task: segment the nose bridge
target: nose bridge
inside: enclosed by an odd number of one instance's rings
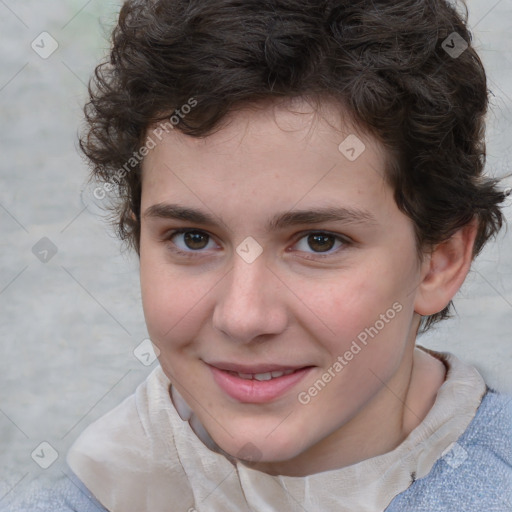
[[[279,305],[279,288],[277,279],[267,266],[263,258],[258,258],[250,264],[237,255],[234,259],[233,268],[223,281],[214,311],[213,320],[214,327],[233,339],[242,342],[247,342],[263,334],[276,334],[284,329],[286,322],[286,317],[283,305]]]

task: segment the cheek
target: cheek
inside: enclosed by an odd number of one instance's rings
[[[321,295],[312,290],[309,295],[317,298],[317,310],[331,325],[334,332],[349,332],[353,334],[365,327],[373,323],[392,306],[394,302],[400,300],[400,288],[391,276],[384,276],[376,271],[375,275],[368,269],[361,271],[355,269],[337,280],[336,286],[332,287],[328,293]]]
[[[179,326],[179,319],[186,316],[186,311],[191,309],[191,302],[193,298],[188,295],[187,291],[189,287],[184,287],[183,279],[171,272],[171,267],[162,262],[162,257],[150,250],[141,250],[140,265],[140,278],[143,309],[148,331],[152,340],[160,346],[165,338],[169,337]]]
[[[147,329],[151,339],[160,350],[163,356],[170,351],[177,351],[186,346],[193,350],[193,342],[198,331],[207,319],[209,296],[214,289],[216,280],[207,273],[199,274],[192,274],[182,267],[174,266],[162,260],[161,254],[141,251],[140,270],[141,291],[143,308]]]
[[[395,352],[399,353],[407,340],[413,311],[413,302],[414,294],[409,293],[414,281],[414,269],[407,270],[406,264],[397,267],[388,263],[382,258],[374,264],[362,265],[360,270],[355,267],[336,280],[336,285],[330,285],[328,289],[321,292],[317,285],[311,283],[309,289],[304,290],[304,296],[309,298],[319,321],[315,322],[319,331],[312,329],[312,334],[323,338],[323,343],[332,358],[342,355],[351,348],[353,341],[357,341],[362,349],[357,358],[367,364],[381,357],[383,361],[388,360],[389,354]],[[356,346],[352,351],[358,351]]]
[[[332,404],[339,404],[341,413],[349,417],[382,388],[382,382],[387,382],[398,369],[408,342],[412,311],[411,305],[405,302],[399,293],[400,287],[396,285],[392,279],[371,282],[353,277],[345,282],[343,290],[333,294],[329,305],[324,301],[325,306],[328,310],[329,327],[334,334],[318,338],[328,354],[323,370],[324,376],[332,381],[320,399],[314,399],[320,415],[325,409],[332,410]],[[338,425],[339,417],[333,414],[331,427]],[[307,386],[314,386],[315,382],[310,382]]]

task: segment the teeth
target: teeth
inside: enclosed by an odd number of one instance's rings
[[[265,373],[255,374],[253,378],[259,381],[264,381],[272,379],[272,374],[269,372]]]
[[[265,381],[280,377],[284,375],[288,375],[294,372],[296,370],[287,370],[285,371],[275,371],[263,373],[255,374],[249,374],[233,372],[237,376],[244,379],[250,380],[254,379],[260,381]]]

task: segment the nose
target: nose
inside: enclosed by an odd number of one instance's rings
[[[213,327],[221,332],[230,339],[239,343],[248,343],[252,341],[261,340],[266,336],[281,334],[286,328],[288,319],[282,283],[267,266],[262,256],[250,264],[235,255],[234,267],[219,284],[219,292],[213,315]]]

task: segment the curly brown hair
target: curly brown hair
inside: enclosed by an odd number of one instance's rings
[[[506,197],[495,180],[482,176],[485,160],[484,117],[488,103],[486,77],[483,65],[472,45],[465,3],[461,10],[443,0],[241,0],[126,0],[113,33],[109,59],[98,65],[89,85],[90,100],[85,107],[86,128],[79,145],[93,166],[92,176],[116,188],[114,210],[118,234],[139,253],[141,185],[141,162],[132,160],[130,172],[120,172],[144,143],[149,127],[172,116],[175,128],[198,138],[214,132],[228,113],[243,103],[294,97],[333,99],[350,112],[356,124],[382,142],[394,159],[386,174],[399,209],[411,218],[415,226],[418,248],[422,251],[439,244],[476,217],[479,225],[473,255],[478,254],[488,239],[498,232],[504,221],[499,205]],[[449,315],[452,302],[442,311],[423,320],[423,330]],[[193,98],[195,103],[186,116],[176,114]],[[458,53],[447,51],[457,43]]]

